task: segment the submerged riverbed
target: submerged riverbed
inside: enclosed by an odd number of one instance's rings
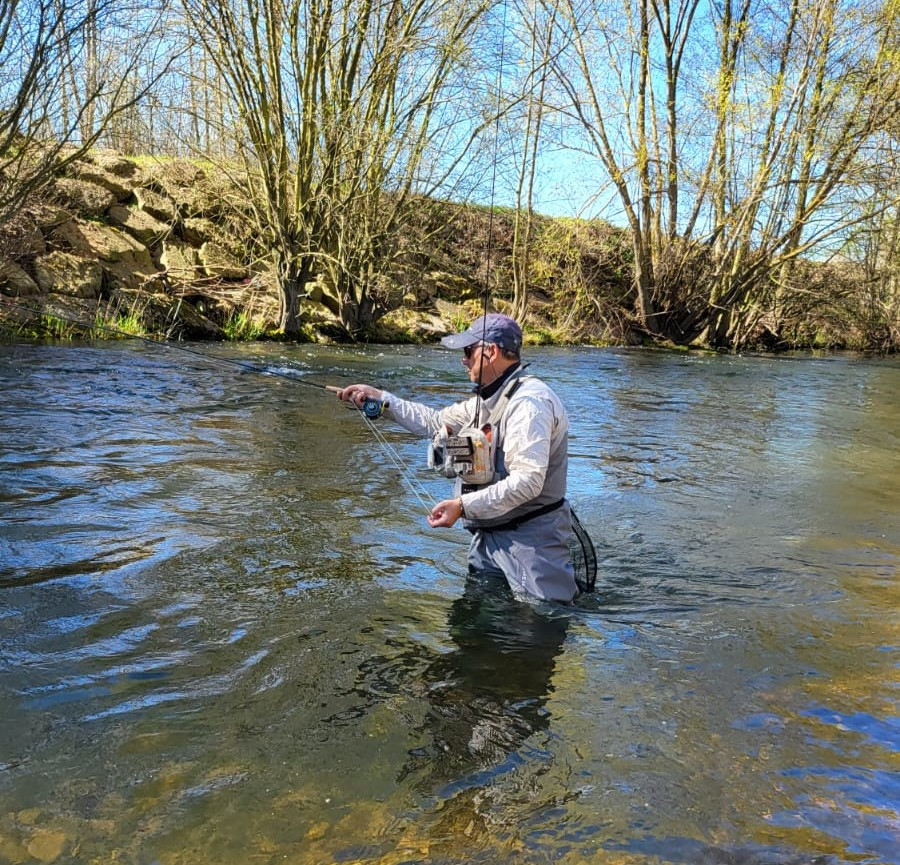
[[[572,414],[570,497],[598,546],[598,592],[567,609],[523,604],[497,586],[466,582],[464,531],[428,529],[423,505],[358,414],[316,389],[142,342],[78,345],[0,344],[0,862],[123,862],[167,865],[315,863],[897,863],[900,842],[896,668],[900,510],[900,366],[894,361],[836,357],[732,357],[609,349],[530,349],[531,369],[557,389]],[[323,384],[372,381],[439,406],[466,393],[458,354],[428,347],[194,346],[193,352],[252,363]],[[382,421],[378,429],[435,500],[448,482],[425,472],[423,443]]]

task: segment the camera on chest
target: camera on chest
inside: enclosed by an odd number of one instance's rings
[[[476,485],[485,484],[493,479],[494,469],[493,428],[488,424],[481,428],[475,427],[467,427],[454,434],[445,429],[436,433],[428,447],[428,466],[443,476],[451,478],[460,477],[464,483]]]

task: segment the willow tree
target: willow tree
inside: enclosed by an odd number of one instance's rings
[[[601,6],[589,0],[545,0],[547,10],[562,12],[553,37],[560,44],[553,67],[564,111],[579,145],[598,164],[614,186],[619,207],[631,230],[634,256],[635,312],[646,331],[682,342],[696,340],[716,345],[739,345],[776,295],[773,291],[795,257],[819,251],[828,240],[842,235],[856,216],[843,207],[844,196],[873,137],[898,110],[898,73],[892,57],[899,36],[895,0],[792,0],[779,8],[761,0],[727,0],[714,4],[697,0],[621,0]]]
[[[472,99],[457,99],[470,42],[487,8],[485,0],[183,0],[193,33],[219,71],[226,115],[234,120],[234,143],[243,163],[250,208],[259,239],[273,259],[281,302],[281,329],[290,335],[300,328],[300,303],[315,278],[324,283],[348,332],[356,336],[384,310],[383,281],[399,253],[415,196],[431,192],[451,173],[466,147],[441,148],[452,128],[447,115],[471,107]],[[467,124],[467,136],[479,124]]]

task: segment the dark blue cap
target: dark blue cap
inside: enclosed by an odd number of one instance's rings
[[[516,353],[520,351],[522,344],[522,332],[517,322],[508,316],[498,313],[489,313],[474,320],[466,330],[442,338],[441,343],[448,348],[459,349],[481,342],[495,343],[505,350]]]

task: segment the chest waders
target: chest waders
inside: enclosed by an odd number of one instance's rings
[[[505,469],[498,469],[497,461],[502,451],[502,442],[505,430],[504,415],[510,399],[527,377],[519,374],[507,385],[497,402],[485,417],[475,417],[470,425],[453,434],[446,430],[439,431],[430,442],[428,450],[428,466],[446,477],[460,480],[462,494],[489,485],[505,476]],[[597,569],[596,551],[592,541],[569,502],[572,526],[569,550],[577,587],[581,593],[594,592]],[[527,524],[530,520],[554,511],[567,502],[562,498],[539,507],[505,523],[487,527],[469,528],[469,531],[511,531]]]

